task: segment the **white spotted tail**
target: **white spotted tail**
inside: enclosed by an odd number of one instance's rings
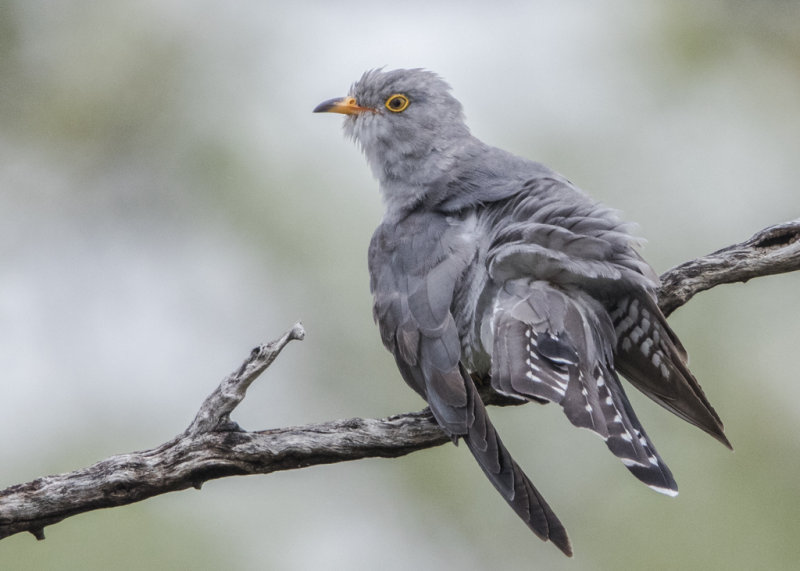
[[[668,324],[653,298],[641,291],[639,295],[624,297],[617,302],[611,313],[618,342],[615,352],[616,368],[636,387],[653,400],[683,419],[707,432],[727,447],[732,448],[723,431],[724,427],[719,417],[705,396],[699,384],[688,368],[686,351]]]
[[[578,288],[560,287],[544,281],[519,279],[508,281],[496,295],[490,338],[483,339],[485,347],[492,347],[492,385],[500,393],[525,399],[559,403],[573,425],[592,430],[605,440],[608,447],[636,477],[655,490],[670,495],[677,495],[677,485],[669,469],[658,454],[634,413],[615,371],[613,354],[616,335],[611,317],[602,304]]]

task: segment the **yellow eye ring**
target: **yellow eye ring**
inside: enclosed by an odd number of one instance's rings
[[[385,107],[391,112],[398,113],[403,111],[409,106],[410,102],[409,98],[402,94],[393,94],[387,99],[385,103]]]

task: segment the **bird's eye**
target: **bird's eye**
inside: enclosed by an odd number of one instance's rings
[[[404,111],[408,106],[410,102],[407,96],[400,94],[393,94],[387,99],[385,103],[385,107],[390,111],[397,113]]]

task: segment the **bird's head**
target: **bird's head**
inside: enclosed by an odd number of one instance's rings
[[[346,134],[358,142],[365,153],[375,175],[382,183],[391,184],[393,180],[421,184],[435,179],[453,158],[459,144],[471,136],[464,122],[461,104],[450,94],[450,86],[435,73],[420,69],[402,69],[387,71],[378,69],[366,72],[351,88],[347,96],[326,101],[316,107],[313,112],[332,112],[346,115],[344,126]]]

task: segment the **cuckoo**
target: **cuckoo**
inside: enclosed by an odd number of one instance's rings
[[[595,201],[561,175],[543,165],[485,144],[472,135],[449,85],[433,72],[420,69],[368,70],[343,97],[322,102],[314,111],[345,114],[344,132],[361,146],[380,188],[386,212],[370,243],[368,261],[375,316],[383,343],[393,355],[404,381],[426,400],[438,425],[455,442],[462,439],[492,484],[538,537],[551,541],[568,556],[572,550],[564,526],[504,446],[478,393],[477,384],[488,383],[495,392],[518,400],[558,403],[571,423],[597,433],[634,476],[652,488],[667,495],[677,495],[677,484],[636,416],[623,389],[619,375],[656,402],[730,447],[720,419],[687,366],[687,353],[657,306],[658,276],[637,252],[638,240],[616,212]]]

